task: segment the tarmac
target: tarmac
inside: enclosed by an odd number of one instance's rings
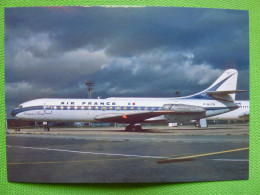
[[[249,126],[245,124],[213,125],[208,128],[196,128],[192,126],[171,127],[161,126],[144,127],[143,132],[126,132],[123,127],[67,128],[51,128],[51,132],[45,132],[41,129],[22,129],[19,133],[12,129],[7,130],[6,134],[7,144],[7,158],[8,180],[12,182],[49,183],[119,183],[160,182],[185,182],[208,181],[235,180],[243,180],[248,179],[249,169]]]

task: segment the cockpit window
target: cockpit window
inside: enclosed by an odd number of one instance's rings
[[[19,105],[19,108],[23,108],[23,106],[21,105]]]

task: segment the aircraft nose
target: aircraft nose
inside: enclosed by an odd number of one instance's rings
[[[12,110],[11,114],[14,118],[15,117],[17,113],[16,114],[16,109],[15,109],[13,110]]]

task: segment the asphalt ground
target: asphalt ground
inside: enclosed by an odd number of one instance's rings
[[[185,182],[206,181],[235,180],[248,179],[249,163],[249,129],[248,125],[218,125],[205,129],[199,129],[192,127],[180,127],[175,129],[166,127],[145,128],[143,132],[127,132],[123,131],[123,127],[113,128],[69,129],[57,129],[53,128],[50,132],[44,132],[40,130],[24,129],[19,132],[12,130],[7,130],[7,156],[8,180],[12,182],[68,183],[118,183],[159,182]]]

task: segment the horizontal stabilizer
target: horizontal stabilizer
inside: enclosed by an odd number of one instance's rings
[[[227,101],[229,101],[233,102],[234,100],[232,96],[233,96],[232,94],[240,93],[243,92],[247,92],[244,90],[228,90],[226,91],[206,91],[207,94],[215,99]]]
[[[207,91],[205,92],[209,95],[224,95],[237,93],[246,92],[246,90],[231,90],[227,91]]]

